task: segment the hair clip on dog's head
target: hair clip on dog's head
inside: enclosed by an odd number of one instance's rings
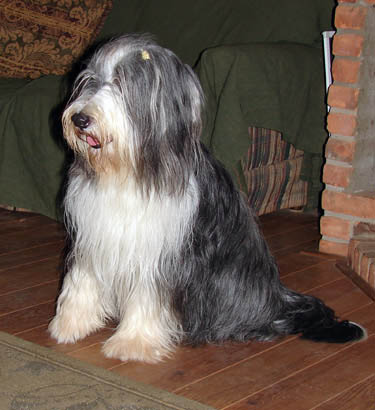
[[[149,54],[146,50],[142,50],[141,55],[143,60],[150,60],[150,56]]]

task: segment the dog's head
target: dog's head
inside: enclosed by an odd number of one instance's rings
[[[171,184],[167,180],[180,178],[186,173],[185,169],[197,154],[201,129],[202,91],[198,80],[191,68],[181,62],[170,50],[160,47],[147,36],[135,35],[127,35],[114,40],[101,47],[89,62],[87,67],[77,78],[71,100],[63,115],[64,136],[73,150],[87,161],[97,174],[106,173],[113,173],[126,175],[133,174],[137,181],[149,184]]]

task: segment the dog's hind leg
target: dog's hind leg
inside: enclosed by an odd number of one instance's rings
[[[73,267],[71,271],[65,276],[62,290],[58,299],[55,318],[49,323],[49,331],[52,337],[56,339],[58,343],[74,343],[104,326],[106,315],[102,304],[98,285],[96,279],[91,275],[82,271],[78,271],[78,267]]]

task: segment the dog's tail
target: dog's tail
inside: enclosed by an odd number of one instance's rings
[[[274,322],[274,326],[279,328],[280,333],[301,334],[301,338],[318,342],[339,343],[345,343],[353,341],[363,340],[367,338],[367,333],[365,329],[356,323],[344,320],[342,321],[338,320],[333,310],[327,306],[320,300],[312,296],[298,294],[288,289],[284,288],[284,293],[285,309],[280,319]]]

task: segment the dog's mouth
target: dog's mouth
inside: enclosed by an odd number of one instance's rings
[[[90,135],[86,135],[86,141],[92,148],[96,149],[100,149],[102,146],[100,142],[94,137]]]
[[[81,140],[85,142],[91,147],[95,149],[99,149],[102,148],[102,145],[99,140],[90,134],[80,133],[79,132],[78,136]]]

